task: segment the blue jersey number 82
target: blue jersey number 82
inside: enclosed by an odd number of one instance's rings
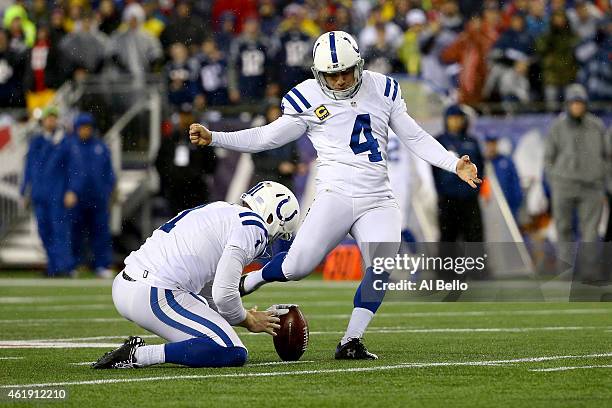
[[[370,150],[368,157],[370,162],[377,162],[382,161],[382,156],[380,151],[378,142],[372,134],[370,115],[368,114],[361,114],[356,117],[349,146],[356,155]],[[361,143],[359,142],[362,130],[367,141]]]

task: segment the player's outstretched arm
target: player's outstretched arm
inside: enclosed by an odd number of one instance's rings
[[[418,125],[415,120],[405,112],[397,112],[392,118],[390,125],[392,129],[398,136],[401,141],[414,153],[419,157],[432,165],[457,174],[460,178],[474,188],[481,183],[476,166],[470,160],[469,156],[465,155],[459,159],[453,154],[447,150],[432,136]]]
[[[264,126],[232,132],[213,132],[202,125],[194,123],[190,126],[189,135],[191,143],[201,146],[214,146],[221,147],[241,152],[254,153],[279,147],[297,139],[305,133],[307,129],[307,124],[299,118],[285,115],[270,123]]]

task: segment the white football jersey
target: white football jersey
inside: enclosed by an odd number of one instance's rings
[[[268,125],[234,132],[212,132],[212,145],[250,153],[277,148],[305,134],[310,138],[317,152],[317,187],[332,189],[354,197],[369,196],[392,196],[387,173],[387,155],[388,133],[389,126],[410,150],[429,163],[455,173],[458,159],[418,125],[407,113],[406,105],[401,95],[401,90],[397,81],[381,74],[364,70],[360,89],[351,99],[335,100],[324,94],[315,79],[309,79],[292,88],[282,99],[283,116]]]
[[[132,252],[125,260],[127,274],[132,278],[156,287],[175,290],[179,289],[198,294],[206,283],[214,280],[217,266],[225,248],[231,246],[241,248],[246,254],[247,264],[263,252],[268,242],[267,232],[262,219],[248,208],[224,202],[216,202],[183,211],[156,230],[138,250]]]
[[[307,80],[298,85],[285,95],[282,101],[283,114],[298,117],[307,124],[309,137],[318,154],[316,163],[317,169],[317,184],[321,187],[332,187],[352,196],[379,195],[392,195],[387,172],[387,150],[389,122],[394,111],[406,112],[406,107],[401,97],[398,83],[389,77],[366,70],[363,74],[362,86],[353,98],[344,100],[333,100],[323,93],[316,80],[312,79]]]

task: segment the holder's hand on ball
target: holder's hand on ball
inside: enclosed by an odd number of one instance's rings
[[[204,126],[198,123],[194,123],[190,125],[189,131],[189,135],[191,143],[200,146],[208,146],[212,141],[212,135],[211,131]]]
[[[240,325],[255,333],[265,332],[275,337],[276,333],[275,330],[280,329],[280,319],[274,315],[274,311],[257,311],[257,305],[251,309],[247,311],[247,317]]]

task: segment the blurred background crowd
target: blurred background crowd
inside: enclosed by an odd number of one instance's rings
[[[175,110],[190,104],[194,109],[240,103],[260,103],[262,99],[282,96],[289,88],[310,76],[312,42],[320,33],[331,30],[344,30],[356,36],[368,69],[386,74],[405,73],[425,81],[434,91],[457,97],[458,101],[475,107],[484,102],[543,102],[548,109],[557,109],[563,98],[562,89],[575,81],[585,86],[591,100],[610,100],[612,96],[612,72],[609,65],[609,55],[612,50],[610,4],[609,0],[334,0],[293,2],[285,0],[186,0],[136,1],[106,0],[20,1],[2,7],[2,29],[0,35],[0,107],[15,107],[38,104],[45,91],[58,88],[65,80],[112,69],[139,77],[151,72],[160,72],[167,82],[169,103]]]
[[[482,172],[495,172],[510,214],[526,240],[548,236],[537,232],[556,222],[554,240],[603,239],[606,188],[612,149],[607,128],[612,97],[612,17],[610,0],[139,0],[0,1],[0,107],[14,122],[40,120],[38,127],[29,130],[30,145],[21,177],[21,192],[36,214],[39,233],[50,257],[64,261],[48,265],[50,275],[71,273],[87,251],[99,276],[107,276],[112,263],[110,212],[122,171],[144,166],[131,156],[149,142],[155,145],[151,164],[157,171],[153,214],[161,219],[206,201],[229,198],[237,175],[246,179],[240,186],[269,178],[283,183],[302,196],[307,191],[308,175],[315,153],[305,140],[251,156],[252,169],[246,172],[240,155],[218,149],[196,149],[185,138],[190,122],[214,123],[215,130],[234,130],[269,123],[280,116],[280,97],[298,83],[311,77],[312,44],[323,31],[344,30],[356,36],[367,69],[400,78],[409,110],[439,141],[457,154],[469,154]],[[404,174],[419,174],[417,160],[393,140],[389,146],[389,168],[396,168],[399,202],[418,192],[434,201],[440,241],[484,241],[487,221],[480,208],[491,196],[490,185],[473,192],[458,186],[445,174],[427,168],[411,181]],[[121,122],[146,89],[160,89],[160,123],[138,113]],[[88,84],[72,108],[62,112],[50,106],[64,84]],[[115,252],[123,255],[135,246],[117,243],[117,234],[128,235],[131,227],[124,222],[115,234]],[[432,240],[432,235],[412,231],[408,214],[404,222],[406,240]],[[107,146],[121,123],[121,159]],[[547,141],[530,142],[529,129],[536,129]],[[50,191],[47,183],[63,179],[56,192]],[[423,116],[422,111],[434,101],[439,106]],[[159,143],[149,141],[156,131],[160,134]],[[74,135],[71,142],[59,143],[66,135]],[[577,148],[576,137],[590,149]]]

